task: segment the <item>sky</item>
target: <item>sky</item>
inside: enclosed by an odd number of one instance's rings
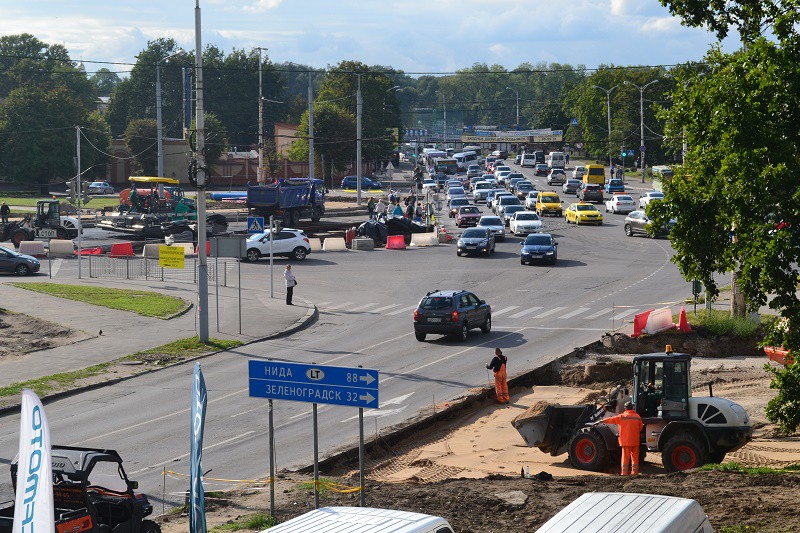
[[[409,72],[448,72],[477,63],[499,64],[511,69],[523,62],[555,62],[592,68],[603,64],[628,65],[669,65],[702,58],[716,37],[703,29],[684,28],[657,0],[205,0],[201,0],[203,42],[226,50],[265,47],[272,62],[289,61],[323,68],[346,59],[389,66]],[[185,49],[194,49],[194,0],[61,0],[17,2],[6,0],[0,4],[0,35],[30,33],[46,42],[63,44],[75,60],[132,63],[150,39],[173,37]],[[722,43],[728,51],[739,47],[734,38]],[[108,65],[111,70],[124,71],[128,67]]]

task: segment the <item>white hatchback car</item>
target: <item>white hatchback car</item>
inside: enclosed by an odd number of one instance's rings
[[[281,230],[273,233],[272,250],[273,255],[278,256],[284,256],[296,260],[303,260],[311,251],[309,240],[303,231],[298,229],[285,228]],[[265,256],[268,257],[270,253],[270,243],[269,232],[263,232],[252,235],[246,240],[246,254],[245,259],[248,261],[256,261]]]
[[[638,203],[639,208],[643,210],[646,209],[647,204],[648,204],[652,201],[660,201],[664,200],[664,193],[656,191],[651,191],[641,196]]]
[[[614,194],[610,199],[605,202],[605,212],[627,214],[637,209],[634,199],[630,195],[618,194]]]
[[[519,211],[514,213],[509,222],[509,230],[515,235],[527,235],[531,233],[538,233],[544,231],[544,224],[537,213],[530,211]]]
[[[535,209],[537,199],[539,191],[535,190],[528,193],[525,198],[524,205],[528,210],[534,211]]]
[[[579,165],[574,168],[571,174],[571,178],[574,179],[580,179],[584,176],[586,172],[586,168],[585,166]]]

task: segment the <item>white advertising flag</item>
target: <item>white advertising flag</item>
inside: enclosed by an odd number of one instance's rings
[[[51,533],[55,531],[51,447],[49,425],[41,401],[31,389],[23,389],[22,400],[16,495],[14,512],[13,533]]]

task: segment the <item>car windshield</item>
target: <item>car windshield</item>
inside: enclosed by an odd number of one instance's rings
[[[500,199],[500,204],[503,205],[511,205],[511,206],[519,204],[519,200],[514,196],[501,196]]]
[[[484,182],[482,183],[477,183],[475,187],[477,189],[490,189],[492,188],[492,184]]]
[[[631,196],[627,196],[619,195],[621,196],[617,196],[617,200],[620,201],[633,201],[633,199]]]
[[[557,203],[560,201],[558,197],[559,196],[549,195],[545,195],[547,196],[542,196],[542,202],[547,203]]]
[[[425,297],[420,305],[422,309],[428,310],[432,310],[447,309],[452,307],[452,299],[449,297],[444,297],[439,296],[439,297]]]
[[[470,207],[463,207],[460,209],[460,213],[463,214],[476,214],[480,212],[478,208],[473,206],[468,206]]]
[[[0,247],[0,252],[4,252],[12,256],[15,256],[22,255],[20,254],[14,250],[1,246]]]
[[[590,205],[577,205],[576,208],[579,211],[596,211],[595,207]]]
[[[614,180],[610,180],[609,184],[612,185],[620,185],[622,184],[622,180],[616,179],[612,179]]]
[[[535,221],[539,220],[539,218],[537,214],[531,213],[518,213],[516,217],[517,222],[518,221]]]
[[[452,195],[457,194],[464,194],[464,189],[462,188],[451,188],[448,190],[448,194]]]
[[[90,186],[101,187],[105,184],[102,182],[92,182],[90,185]]]
[[[462,235],[463,238],[486,238],[487,234],[486,230],[474,228],[471,228],[464,231]]]
[[[455,199],[451,200],[451,206],[457,206],[468,205],[469,203],[468,199],[464,198],[457,198],[459,199]]]
[[[499,226],[503,225],[499,217],[482,217],[479,222],[480,225],[485,226]]]
[[[524,243],[526,245],[533,245],[546,246],[551,245],[551,237],[547,235],[529,235],[526,239]]]
[[[525,207],[524,207],[520,205],[507,206],[504,212],[505,215],[511,215],[514,213],[525,210]]]

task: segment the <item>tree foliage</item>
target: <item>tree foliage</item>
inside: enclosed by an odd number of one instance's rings
[[[765,411],[768,419],[774,422],[778,422],[782,431],[788,434],[793,433],[800,425],[800,363],[796,360],[781,368],[776,368],[768,364],[765,365],[765,370],[773,376],[770,385],[770,389],[778,389],[778,394],[768,402]]]
[[[157,176],[158,160],[157,135],[157,124],[155,120],[151,119],[135,119],[129,123],[124,133],[124,137],[127,149],[132,155],[142,171],[141,175],[152,176]]]
[[[110,96],[114,89],[121,81],[121,80],[118,74],[106,68],[100,68],[90,79],[94,86],[97,95],[106,97]]]
[[[355,158],[356,121],[354,116],[346,111],[336,102],[318,102],[314,106],[315,156],[323,156],[328,165],[332,162],[337,169],[341,170],[347,167]],[[309,156],[309,145],[307,141],[308,131],[308,112],[302,115],[298,131],[299,140],[293,143],[290,152],[290,159],[297,161],[306,161]]]
[[[207,111],[204,115],[204,125],[205,135],[204,139],[205,165],[209,167],[217,162],[221,157],[229,148],[229,143],[227,130],[225,126],[219,118],[213,113]],[[192,120],[190,131],[195,132],[196,128],[196,121]],[[192,133],[192,140],[194,140],[194,133]]]

